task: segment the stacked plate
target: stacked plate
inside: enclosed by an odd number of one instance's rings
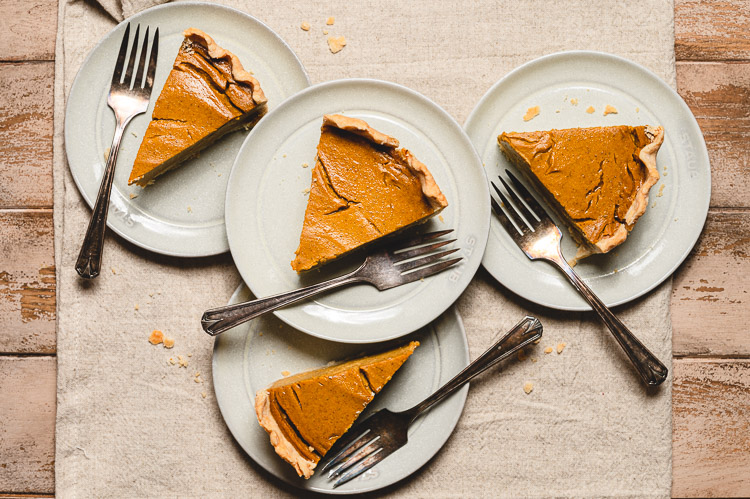
[[[467,287],[481,263],[504,286],[526,299],[557,309],[585,310],[583,302],[553,269],[529,261],[491,217],[487,177],[512,166],[501,156],[495,139],[500,132],[603,125],[602,114],[572,118],[571,99],[617,107],[619,114],[605,124],[661,124],[668,132],[658,158],[659,165],[691,165],[686,170],[670,169],[663,191],[620,251],[579,265],[578,269],[608,304],[620,304],[644,294],[668,277],[692,248],[705,220],[710,192],[710,174],[704,142],[694,118],[677,94],[646,69],[614,56],[589,52],[553,54],[522,66],[497,83],[476,106],[464,128],[434,102],[406,87],[383,81],[359,79],[332,81],[311,86],[304,67],[289,47],[268,27],[245,13],[222,6],[180,2],[149,9],[127,21],[160,27],[160,53],[153,95],[158,95],[170,70],[185,27],[197,25],[252,68],[268,97],[270,112],[249,132],[238,132],[222,140],[144,190],[127,187],[128,164],[132,164],[153,109],[133,120],[123,141],[113,191],[108,226],[123,238],[159,254],[196,258],[230,251],[244,282],[231,299],[232,303],[292,290],[308,283],[289,267],[299,240],[312,169],[302,165],[313,165],[323,115],[332,112],[366,120],[374,128],[395,137],[429,167],[450,204],[439,219],[430,221],[428,230],[453,228],[463,261],[457,267],[427,279],[382,292],[366,285],[345,288],[293,305],[224,333],[215,342],[213,370],[217,398],[228,428],[249,455],[272,474],[303,489],[329,493],[374,491],[404,478],[426,463],[447,440],[461,414],[468,386],[429,413],[410,429],[409,445],[360,478],[334,490],[322,476],[305,481],[275,455],[265,432],[255,421],[251,403],[254,393],[279,377],[281,368],[297,372],[415,338],[423,344],[390,385],[368,408],[368,412],[384,406],[397,410],[409,407],[439,387],[468,363],[468,347],[460,318],[452,305]],[[91,205],[97,193],[115,123],[106,101],[111,69],[125,27],[122,23],[106,36],[86,59],[71,89],[66,113],[65,138],[70,171],[85,200]],[[338,275],[355,263],[348,259],[315,272],[315,281]],[[531,124],[522,120],[525,110],[533,105],[560,111],[539,115]]]

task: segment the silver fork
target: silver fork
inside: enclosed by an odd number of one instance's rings
[[[139,26],[137,27],[128,63],[126,69],[125,64],[131,25],[128,23],[122,40],[113,75],[107,101],[116,118],[116,128],[103,176],[87,230],[75,266],[76,270],[81,277],[92,279],[99,275],[100,271],[106,222],[117,157],[124,130],[132,118],[146,111],[152,91],[158,53],[159,29],[155,31],[144,83],[143,78],[145,70],[149,28],[146,29],[137,71],[133,81],[133,75],[139,38]]]
[[[237,304],[210,309],[203,314],[201,322],[204,331],[210,335],[215,336],[242,323],[274,310],[301,300],[338,287],[355,283],[369,283],[381,291],[405,284],[431,276],[448,268],[459,262],[463,257],[440,261],[440,259],[461,249],[456,248],[433,253],[437,249],[456,241],[456,239],[438,241],[425,246],[421,245],[452,232],[452,229],[423,234],[406,240],[395,241],[394,245],[399,245],[394,249],[383,249],[367,256],[363,264],[352,272],[320,283],[268,297]]]
[[[336,443],[329,453],[332,457],[326,462],[321,471],[329,471],[328,479],[340,477],[334,484],[334,488],[351,480],[371,468],[408,442],[408,429],[411,423],[426,411],[472,379],[522,348],[540,339],[544,330],[538,318],[527,316],[518,323],[484,353],[453,378],[426,399],[408,410],[400,412],[393,412],[386,409],[381,409],[348,431]]]
[[[563,257],[560,249],[561,232],[545,211],[517,178],[506,169],[515,191],[502,177],[498,177],[513,201],[512,205],[493,181],[492,185],[507,211],[507,216],[495,199],[491,198],[493,210],[510,236],[531,260],[542,259],[554,264],[567,278],[598,314],[627,355],[642,379],[648,385],[655,386],[661,384],[667,377],[668,371],[664,364],[637,339],[634,335],[594,293],[576,273]]]

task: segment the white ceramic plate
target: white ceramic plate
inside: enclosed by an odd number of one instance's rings
[[[592,256],[578,263],[575,269],[607,305],[613,306],[630,301],[648,292],[669,277],[688,254],[700,234],[708,211],[710,196],[710,165],[704,139],[693,115],[680,96],[655,75],[641,66],[622,58],[597,52],[576,51],[555,54],[536,59],[514,70],[491,88],[478,104],[466,122],[465,128],[486,166],[489,179],[497,182],[497,175],[506,168],[516,171],[500,152],[496,137],[503,131],[524,131],[612,125],[662,125],[665,130],[665,140],[658,154],[657,163],[661,178],[651,191],[649,207],[625,242],[608,254]],[[532,262],[519,249],[493,215],[488,245],[482,264],[497,280],[512,291],[533,302],[561,310],[590,310],[588,306],[557,269],[544,262]],[[568,258],[575,256],[575,246],[568,232],[550,210],[552,217],[563,229],[563,254]],[[541,114],[527,122],[522,119],[528,108],[540,105]],[[615,107],[619,113],[603,116],[606,104]],[[586,113],[590,105],[596,112]]]
[[[245,68],[252,71],[261,83],[271,110],[284,100],[310,84],[305,69],[290,48],[269,28],[246,13],[219,5],[180,2],[156,7],[143,11],[117,26],[93,49],[79,70],[68,97],[65,121],[65,145],[72,175],[84,199],[91,206],[96,198],[115,127],[114,115],[106,102],[115,61],[127,22],[132,23],[131,42],[135,25],[141,24],[141,39],[146,25],[160,28],[159,54],[152,98],[147,112],[133,119],[125,131],[118,159],[108,218],[108,226],[128,241],[154,252],[176,256],[195,257],[222,253],[228,250],[224,220],[224,197],[231,166],[247,132],[241,131],[231,134],[204,151],[197,157],[161,177],[152,185],[145,189],[126,185],[134,159],[151,116],[154,104],[169,73],[183,38],[182,31],[189,27],[196,27],[211,35],[219,44],[238,55]]]
[[[323,114],[340,113],[366,120],[372,127],[396,138],[429,168],[450,204],[441,215],[424,224],[420,230],[453,229],[464,260],[449,270],[426,279],[381,292],[366,284],[346,287],[276,311],[277,316],[294,327],[325,339],[354,343],[382,341],[404,335],[429,323],[446,310],[463,292],[479,266],[489,230],[490,207],[486,176],[473,146],[459,125],[444,111],[425,97],[400,85],[376,80],[351,79],[327,82],[306,89],[286,101],[263,119],[248,136],[236,159],[227,189],[226,220],[231,254],[244,280],[256,296],[265,297],[335,276],[360,264],[363,255],[354,255],[303,276],[296,275],[290,265],[298,246],[311,178],[311,168],[302,165],[314,165]]]
[[[359,493],[375,490],[392,484],[412,474],[434,456],[450,436],[462,412],[468,389],[467,385],[437,405],[411,426],[409,432],[409,443],[362,476],[334,490],[324,475],[314,475],[308,480],[300,479],[292,467],[276,455],[269,441],[268,434],[258,425],[253,404],[255,393],[283,376],[282,371],[297,373],[361,354],[389,349],[390,344],[358,345],[332,342],[312,337],[289,327],[270,314],[224,333],[215,340],[213,360],[213,377],[215,393],[223,418],[236,440],[252,459],[276,477],[304,490],[336,494]],[[452,307],[430,325],[391,344],[394,348],[412,340],[419,340],[420,346],[367,408],[360,418],[384,407],[394,410],[407,410],[436,390],[466,366],[469,360],[466,337],[459,314]],[[232,296],[230,303],[247,300],[251,296],[249,290],[242,284]]]

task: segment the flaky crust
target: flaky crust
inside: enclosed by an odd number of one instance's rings
[[[267,99],[258,81],[249,72],[245,70],[237,56],[231,52],[221,47],[206,33],[196,28],[188,28],[183,32],[183,36],[192,40],[199,39],[202,45],[206,46],[210,57],[217,59],[228,59],[232,69],[232,75],[235,80],[249,85],[252,89],[252,97],[257,106],[266,103]]]
[[[613,235],[601,239],[595,244],[595,248],[598,252],[605,253],[624,242],[633,226],[636,222],[646,211],[649,199],[648,197],[650,189],[658,182],[660,176],[656,167],[656,157],[664,138],[664,129],[660,126],[656,127],[648,125],[645,129],[647,135],[652,141],[641,150],[639,157],[646,168],[646,175],[641,186],[635,193],[633,202],[627,211],[625,217],[625,225],[620,225]],[[580,258],[587,255],[579,249]]]
[[[271,413],[270,408],[270,400],[268,391],[264,389],[257,392],[255,398],[255,409],[257,418],[261,426],[266,430],[269,435],[271,443],[278,455],[293,466],[299,475],[307,479],[312,475],[317,464],[304,458],[297,450],[291,442],[287,439]]]
[[[374,129],[362,120],[341,115],[323,115],[323,126],[330,126],[354,133],[376,144],[390,148],[393,155],[401,158],[419,179],[423,194],[429,201],[434,210],[433,217],[448,206],[448,202],[426,166],[418,160],[406,149],[398,149],[399,145],[398,140]]]

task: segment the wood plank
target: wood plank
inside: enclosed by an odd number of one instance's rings
[[[55,450],[54,443],[56,387],[56,357],[16,357],[0,356],[0,413],[0,491],[27,493],[54,493],[54,468]]]
[[[52,159],[54,62],[35,63],[0,64],[0,148],[0,208],[52,207]]]
[[[677,63],[677,89],[697,119],[705,138],[711,163],[712,177],[711,205],[715,207],[750,207],[750,123],[750,63]]]
[[[750,212],[712,212],[709,215],[703,232],[691,254],[674,275],[672,300],[673,350],[675,356],[750,356],[750,344],[747,340],[747,333],[741,325],[750,323]]]
[[[58,6],[57,0],[0,0],[0,30],[3,34],[4,53],[0,58],[5,61],[34,60],[53,60],[55,52]]]
[[[750,3],[746,0],[675,0],[675,54],[677,60],[750,60]]]
[[[673,403],[673,497],[735,497],[750,496],[750,360],[699,360],[677,359],[674,364]]]
[[[54,353],[56,349],[55,325],[56,311],[56,288],[53,237],[53,223],[51,210],[29,211],[0,211],[0,305],[0,352],[27,353]]]

